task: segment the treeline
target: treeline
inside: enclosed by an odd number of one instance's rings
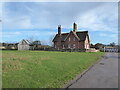
[[[12,49],[17,50],[17,47],[18,43],[6,43],[2,42],[4,43],[0,43],[0,49],[6,50],[4,49],[11,50]]]
[[[0,43],[0,49],[5,50],[17,50],[18,48],[18,43],[6,43],[2,42],[4,43]],[[34,50],[42,50],[47,49],[52,47],[48,45],[43,45],[39,42],[38,41],[34,41],[32,44],[32,45],[34,48]]]
[[[113,42],[109,44],[108,45],[100,43],[92,44],[90,44],[90,48],[101,49],[99,48],[110,47],[120,47],[119,45],[117,45]]]
[[[4,43],[0,43],[0,49],[7,50],[17,50],[18,48],[18,43],[8,43],[2,42]],[[91,44],[90,43],[90,48],[101,49],[99,48],[110,47],[120,47],[119,45],[117,45],[113,42],[107,45],[101,43]],[[46,45],[42,45],[40,41],[34,41],[32,44],[34,48],[34,50],[43,50],[53,48],[52,46]]]

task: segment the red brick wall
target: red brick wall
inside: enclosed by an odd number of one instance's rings
[[[61,37],[58,37],[58,38],[57,42],[54,42],[54,48],[61,49],[62,48],[61,41]]]
[[[84,49],[85,48],[84,45],[84,41],[80,41],[79,43],[79,47],[80,49]]]
[[[67,38],[65,42],[66,49],[67,48],[69,48],[68,46],[70,43],[70,48],[73,48],[74,48],[73,45],[74,44],[75,44],[75,48],[77,48],[78,48],[79,42],[75,36],[73,35],[72,31],[69,36]],[[75,39],[74,41],[74,36],[75,38]],[[69,39],[70,37],[70,41]]]
[[[84,42],[79,42],[77,38],[76,38],[72,32],[70,34],[65,41],[65,42],[62,43],[66,46],[64,47],[68,49],[69,48],[68,46],[70,43],[70,48],[80,49],[78,48],[83,49],[84,47]],[[69,40],[70,37],[70,42]],[[75,46],[74,47],[74,45],[75,45]]]
[[[68,49],[68,45],[70,44],[70,48],[74,48],[74,44],[75,45],[75,49],[85,49],[85,44],[87,43],[88,44],[89,43],[88,38],[87,36],[87,39],[84,41],[78,41],[78,40],[71,31],[69,35],[64,42],[61,42],[59,38],[58,42],[54,42],[54,48],[56,44],[56,48],[60,48],[58,49],[62,48],[63,50],[63,46],[64,44],[64,49]],[[70,41],[69,39],[70,37]],[[74,38],[75,38],[75,39],[74,40]]]

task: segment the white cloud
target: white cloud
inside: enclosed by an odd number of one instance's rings
[[[18,32],[15,32],[16,35],[20,35],[22,33]]]
[[[78,16],[77,24],[78,22],[79,27],[87,28],[88,30],[97,31],[104,31],[117,32],[118,28],[117,29],[118,25],[118,16],[117,16],[118,14],[117,7],[118,9],[117,4],[118,3],[108,3],[110,4],[106,4],[100,7],[94,8],[94,9],[87,12],[83,15],[81,16],[82,15]]]
[[[111,34],[103,33],[98,34],[102,37],[110,38],[108,37],[112,38],[116,38],[117,39],[118,38],[118,34]]]
[[[41,31],[43,32],[39,31],[21,31],[17,32],[2,32],[1,31],[0,36],[3,35],[3,37],[15,37],[13,36],[17,37],[15,36],[21,36],[19,35],[30,37],[34,36],[39,37],[37,36],[41,37],[55,35],[57,33],[53,32],[47,32]]]
[[[0,2],[0,33],[2,30],[2,8],[3,4],[4,3]]]
[[[0,2],[0,20],[2,16],[2,8],[3,4],[4,3]]]
[[[79,31],[89,31],[85,29],[79,29],[81,30],[76,30]]]
[[[57,26],[57,25],[61,24],[63,28],[71,28],[74,21],[76,21],[76,16],[80,14],[83,15],[84,15],[84,13],[103,4],[105,3],[102,3],[71,3],[67,2],[61,3],[38,3],[32,2],[34,3],[5,3],[3,11],[4,23],[4,27],[10,29],[26,28],[56,28]],[[73,5],[74,7],[74,8],[72,7]]]
[[[24,29],[22,28],[26,29],[34,27],[33,26],[31,22],[31,20],[29,16],[22,16],[18,18],[3,18],[4,22],[3,23],[3,27],[6,29]]]
[[[41,28],[49,28],[49,29],[58,27],[56,26],[60,24],[61,24],[63,28],[72,28],[72,23],[76,21],[78,23],[78,27],[81,28],[81,27],[89,30],[98,31],[107,31],[116,32],[117,30],[118,12],[117,7],[117,3],[78,3],[37,3],[33,2],[35,3],[5,3],[4,8],[4,14],[3,12],[4,18],[4,25],[3,23],[4,28],[11,29],[22,29]],[[74,8],[72,7],[70,6],[74,6]]]
[[[101,34],[100,35],[101,36],[106,37],[117,38],[116,36],[118,32],[118,25],[117,20],[118,22],[118,16],[117,3],[82,3],[84,2],[78,3],[79,2],[73,3],[66,2],[62,3],[55,3],[57,2],[51,3],[45,3],[33,2],[31,3],[26,2],[22,3],[4,3],[3,16],[3,26],[5,31],[9,31],[12,33],[6,33],[4,37],[8,37],[6,36],[12,37],[21,36],[21,38],[25,38],[24,36],[28,37],[30,36],[34,36],[37,38],[42,37],[42,40],[44,40],[44,37],[49,37],[55,34],[54,32],[48,31],[44,32],[45,28],[50,29],[57,29],[58,24],[59,25],[62,25],[62,28],[67,29],[65,30],[73,28],[73,22],[76,22],[78,25],[78,31],[86,31],[84,30],[93,31],[98,31],[98,32],[95,32],[99,35],[99,31],[101,32],[102,30],[103,33]],[[107,34],[106,31],[110,32],[110,34],[111,35]],[[30,30],[34,29],[34,31],[29,31],[30,28]],[[103,31],[105,31],[105,33],[104,33]],[[111,34],[112,31],[113,34]],[[20,35],[25,35],[23,36]],[[10,30],[11,28],[11,32]],[[23,28],[23,32],[22,30]],[[14,31],[15,29],[15,33]]]
[[[0,34],[2,34],[4,36],[2,37],[7,37],[16,36],[21,34],[21,32],[1,32]],[[1,36],[1,35],[0,35],[0,36]]]

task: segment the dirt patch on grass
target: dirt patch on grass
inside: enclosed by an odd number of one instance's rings
[[[24,64],[19,61],[9,61],[11,60],[4,62],[2,64],[2,68],[3,72],[14,71],[23,69]]]
[[[43,62],[41,61],[48,60],[51,58],[49,57],[42,57],[34,59],[34,63],[37,64],[41,64]]]
[[[49,60],[51,58],[47,56],[44,57],[40,57],[40,60]]]

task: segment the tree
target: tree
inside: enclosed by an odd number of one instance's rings
[[[2,46],[6,46],[6,42],[5,44],[3,41]]]
[[[90,47],[90,48],[94,48],[95,47],[91,42]]]
[[[103,47],[105,45],[101,43],[96,43],[95,45],[95,49],[99,49]]]
[[[37,40],[32,42],[33,48],[37,50],[38,49],[39,49],[41,45],[41,41]]]
[[[37,40],[35,41],[33,41],[33,45],[41,45],[41,41]]]
[[[116,45],[113,41],[111,44],[110,42],[110,46],[114,47]]]

